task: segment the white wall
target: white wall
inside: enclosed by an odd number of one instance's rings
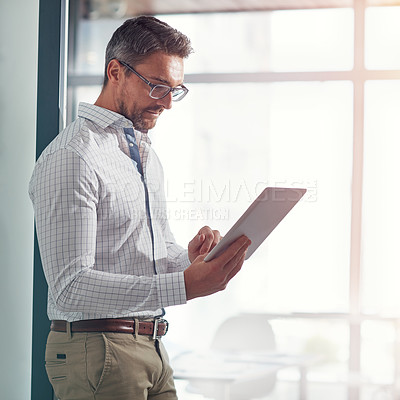
[[[27,192],[27,188],[35,157],[37,59],[38,17],[38,0],[0,0],[0,225],[0,383],[0,398],[6,400],[25,400],[30,398],[31,342],[32,293],[33,261],[33,212]]]

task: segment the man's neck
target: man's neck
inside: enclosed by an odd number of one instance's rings
[[[103,88],[103,89],[99,96],[94,104],[95,105],[109,110],[114,112],[119,113],[119,112],[116,106],[116,102],[114,100],[112,95],[110,94]]]

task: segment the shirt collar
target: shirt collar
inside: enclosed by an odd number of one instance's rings
[[[144,140],[146,142],[150,145],[151,141],[147,133],[140,132],[135,129],[134,128],[131,121],[126,118],[122,115],[108,109],[91,104],[87,103],[81,102],[78,108],[78,116],[89,120],[95,123],[104,129],[112,125],[115,128],[133,128],[137,137],[138,141]]]
[[[110,110],[91,104],[83,102],[79,104],[78,111],[78,116],[89,120],[95,123],[104,129],[112,125],[115,127],[132,127],[132,122],[127,119],[122,115]]]

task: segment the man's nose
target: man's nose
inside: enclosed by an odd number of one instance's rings
[[[172,93],[171,91],[168,95],[163,98],[158,100],[158,103],[164,107],[166,109],[171,109],[172,107]]]

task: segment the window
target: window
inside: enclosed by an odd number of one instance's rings
[[[175,104],[172,111],[164,114],[150,136],[165,168],[167,200],[171,226],[178,242],[185,245],[202,225],[209,225],[225,233],[265,185],[307,187],[307,195],[245,265],[240,274],[223,292],[166,310],[172,322],[167,342],[171,352],[182,347],[207,347],[217,326],[228,316],[244,311],[270,314],[280,348],[299,352],[319,352],[324,360],[309,371],[309,398],[361,400],[383,398],[392,394],[398,368],[394,352],[400,305],[397,289],[399,258],[395,242],[399,236],[400,216],[396,203],[400,190],[396,180],[400,165],[396,154],[399,147],[400,65],[398,14],[400,7],[363,7],[358,1],[355,7],[225,13],[160,15],[162,19],[188,35],[196,51],[186,63],[186,82],[190,92],[183,102]],[[74,56],[69,59],[69,120],[73,120],[79,100],[93,102],[99,93],[102,80],[104,51],[108,39],[122,20],[78,18],[72,21],[70,31],[74,33]],[[293,374],[281,374],[275,393],[276,398],[294,398]],[[188,326],[195,326],[199,336],[188,334]]]
[[[366,112],[365,135],[363,203],[363,241],[362,245],[363,305],[365,311],[382,314],[397,314],[400,307],[400,301],[397,289],[397,282],[400,277],[400,257],[397,251],[396,239],[399,235],[400,210],[395,206],[400,194],[397,173],[400,167],[400,161],[397,153],[400,143],[400,119],[398,111],[400,104],[400,82],[391,80],[385,81],[378,81],[367,81],[365,89],[365,108]]]

